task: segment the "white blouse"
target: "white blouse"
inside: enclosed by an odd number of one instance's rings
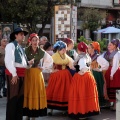
[[[118,51],[118,57],[120,63],[120,51]]]
[[[107,70],[109,66],[109,62],[101,55],[97,57],[97,62],[101,67],[100,66],[99,71]]]
[[[51,73],[52,72],[53,64],[53,60],[51,56],[46,52],[45,51],[44,57],[40,60],[39,67],[41,67],[43,69],[42,72],[47,73]]]
[[[119,61],[120,63],[120,52],[119,51],[114,55],[112,65],[111,72],[110,76],[113,77],[113,76],[119,67],[120,66]],[[107,68],[108,64],[108,61],[104,58],[101,59],[96,61],[98,61],[98,65],[99,63],[102,68]],[[104,52],[101,56],[102,58],[104,56]],[[99,58],[99,57],[98,56],[98,58]],[[103,62],[104,61],[106,62]]]
[[[89,70],[90,70],[90,66],[87,66],[87,63],[91,63],[91,59],[89,55],[86,56],[88,57],[82,57],[79,61],[78,63],[80,72],[84,74],[86,72]]]
[[[119,67],[120,66],[119,61],[120,63],[119,52],[118,52],[114,55],[113,60],[113,62],[111,71],[111,75],[109,76],[112,76],[113,78],[113,76]]]
[[[15,60],[15,54],[14,56],[15,49],[15,45],[12,43],[10,43],[6,46],[5,51],[5,59],[4,59],[5,61],[5,65],[6,67],[12,75],[13,77],[16,76],[17,76],[16,69],[16,67],[22,68],[26,68],[27,67],[27,63],[24,55],[21,56],[22,61],[21,65],[20,63],[16,63]],[[22,49],[21,52],[23,53]]]

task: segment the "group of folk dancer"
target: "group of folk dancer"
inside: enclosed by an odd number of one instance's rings
[[[84,119],[91,116],[99,115],[100,111],[100,108],[106,100],[110,102],[114,102],[113,106],[110,108],[115,111],[116,103],[116,99],[115,97],[116,89],[120,89],[120,69],[119,65],[120,57],[120,53],[118,48],[119,40],[115,39],[111,41],[108,45],[107,51],[100,55],[100,46],[98,42],[92,42],[91,44],[87,45],[83,42],[78,43],[77,48],[77,52],[73,49],[74,45],[74,41],[68,38],[56,42],[53,46],[53,53],[51,50],[51,46],[47,43],[43,48],[39,47],[39,36],[35,33],[30,34],[28,42],[30,42],[29,46],[25,48],[22,48],[21,44],[24,38],[28,33],[21,28],[16,28],[10,35],[11,42],[6,46],[5,51],[5,60],[6,70],[5,70],[7,81],[7,97],[6,116],[6,120],[22,120],[23,116],[27,116],[25,120],[35,120],[36,117],[43,116],[47,116],[47,108],[51,109],[50,110],[49,115],[52,115],[54,111],[52,110],[61,110],[67,112],[68,116],[69,116],[75,119]],[[49,83],[45,86],[45,82]],[[46,79],[46,75],[48,76]]]

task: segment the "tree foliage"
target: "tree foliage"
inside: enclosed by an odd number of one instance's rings
[[[28,28],[29,32],[35,32],[36,24],[40,23],[44,26],[41,27],[45,27],[46,24],[50,19],[53,14],[53,5],[51,0],[1,0],[0,5],[1,16],[2,21],[7,22],[13,22],[25,24],[27,25],[27,30]],[[39,33],[40,35],[40,32]]]
[[[82,25],[83,29],[90,29],[92,31],[97,29],[101,24],[102,19],[105,17],[105,13],[104,15],[99,9],[89,8],[87,8],[83,10],[78,12],[78,15],[79,19],[83,21],[83,27]]]

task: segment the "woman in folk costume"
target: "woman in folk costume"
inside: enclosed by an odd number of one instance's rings
[[[27,119],[30,119],[31,116],[33,120],[35,120],[35,117],[44,116],[48,115],[47,114],[47,101],[46,94],[45,85],[42,73],[42,70],[48,69],[52,68],[53,62],[52,58],[49,54],[44,51],[38,46],[39,42],[39,38],[37,34],[34,33],[30,35],[29,40],[31,42],[31,46],[27,47],[25,50],[26,55],[28,60],[33,59],[34,59],[34,63],[31,67],[31,68],[26,70],[24,84],[24,106],[23,104],[24,112],[24,116],[28,116]]]
[[[66,52],[68,56],[70,56],[74,61],[76,59],[78,55],[76,51],[72,48],[74,48],[74,41],[73,40],[69,38],[65,38],[63,41],[67,44],[67,52]]]
[[[91,66],[90,65],[93,75],[95,78],[97,85],[98,94],[99,98],[99,104],[100,106],[104,106],[105,102],[104,95],[103,86],[104,88],[104,79],[102,71],[100,71],[98,62],[97,61],[98,55],[99,57],[100,50],[100,46],[98,42],[92,42],[92,43],[88,45],[88,52],[90,56],[92,61]]]
[[[57,41],[53,47],[55,49],[57,49],[56,53],[52,55],[54,65],[53,66],[53,72],[50,76],[48,86],[46,90],[47,94],[47,102],[48,108],[52,109],[61,110],[68,110],[68,98],[69,88],[71,81],[72,77],[70,73],[67,68],[68,65],[71,69],[73,69],[72,62],[71,64],[71,59],[66,53],[66,49],[67,47],[65,43],[61,41]],[[48,114],[52,115],[52,111]]]
[[[50,42],[46,42],[44,46],[43,47],[43,48],[48,54],[52,56],[54,54],[53,50],[52,45]]]
[[[114,102],[114,104],[112,108],[110,109],[115,110],[116,108],[116,99],[115,94],[116,96],[116,90],[119,89],[120,89],[120,74],[119,59],[119,54],[118,50],[119,40],[115,39],[113,39],[108,45],[108,51],[102,54],[104,55],[102,55],[109,63],[109,69],[106,71],[105,76],[107,87],[107,91],[109,99],[110,102]]]
[[[46,42],[44,46],[43,47],[44,50],[51,56],[54,54],[52,46],[50,42]],[[48,86],[48,82],[51,72],[51,70],[50,69],[47,69],[42,71],[43,73],[44,80],[45,82],[45,86],[47,87]]]
[[[77,52],[73,49],[74,47],[74,41],[73,40],[69,38],[65,38],[63,41],[67,44],[67,52],[66,52],[68,56],[72,58],[73,59],[73,63],[74,61],[77,57],[78,56]],[[68,67],[68,69],[72,75],[73,76],[76,72],[76,70],[73,70]]]
[[[87,53],[86,54],[88,46],[83,42],[80,42],[78,45],[78,51],[79,57],[78,61],[79,69],[80,71],[73,76],[72,81],[70,87],[69,96],[68,113],[70,117],[78,119],[86,119],[84,118],[89,117],[94,115],[98,115],[100,110],[99,106],[98,95],[97,89],[96,82],[91,72],[90,71],[90,67],[91,59]]]

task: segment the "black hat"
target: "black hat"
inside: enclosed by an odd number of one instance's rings
[[[15,29],[14,32],[13,31],[10,35],[10,38],[12,41],[15,40],[15,34],[22,32],[23,32],[25,36],[29,33],[28,32],[23,30],[23,29],[19,27]]]

